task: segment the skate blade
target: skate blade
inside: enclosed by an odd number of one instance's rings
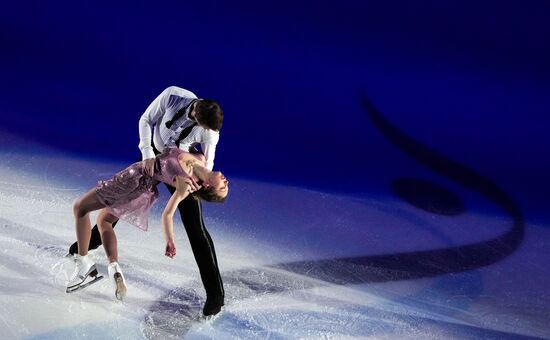
[[[67,293],[72,293],[79,290],[83,289],[103,279],[103,276],[101,275],[97,275],[99,276],[95,276],[93,280],[87,282],[71,287],[67,287],[66,292]]]
[[[115,295],[116,298],[121,301],[125,298],[127,290],[127,288],[122,277],[120,273],[115,273],[114,275],[116,288]]]

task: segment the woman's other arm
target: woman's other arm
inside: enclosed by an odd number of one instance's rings
[[[199,190],[197,185],[191,178],[176,176],[176,190],[172,195],[167,204],[162,214],[162,226],[167,245],[166,243],[165,256],[172,258],[176,256],[176,248],[174,243],[173,222],[173,216],[178,205],[184,199],[192,192]]]

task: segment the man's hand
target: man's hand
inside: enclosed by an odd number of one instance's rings
[[[166,245],[165,252],[165,256],[172,258],[174,258],[176,255],[176,249],[175,245],[173,241],[168,241]]]
[[[145,173],[150,176],[152,177],[154,174],[155,158],[151,158],[142,161],[142,165]]]

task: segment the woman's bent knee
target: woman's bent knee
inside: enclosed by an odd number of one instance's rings
[[[81,199],[79,199],[74,203],[73,208],[74,215],[76,218],[80,218],[83,217],[87,215],[89,211],[86,210],[83,205]]]

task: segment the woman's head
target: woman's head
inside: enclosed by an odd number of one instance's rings
[[[226,200],[228,193],[229,188],[228,187],[229,182],[221,172],[217,171],[209,172],[207,179],[202,182],[202,188],[196,192],[195,191],[195,196],[201,199],[209,202],[213,202],[222,203]]]

